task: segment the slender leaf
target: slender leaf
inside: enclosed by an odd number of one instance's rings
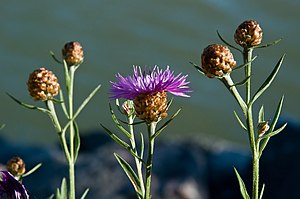
[[[140,154],[140,158],[143,159],[144,151],[144,146],[145,146],[144,142],[144,138],[142,133],[140,133],[141,143],[141,149]]]
[[[89,188],[87,188],[82,195],[80,199],[85,199],[85,198],[89,191]]]
[[[242,128],[246,131],[247,131],[247,128],[246,127],[241,120],[235,110],[234,113],[234,114],[238,122]]]
[[[265,121],[264,116],[264,106],[262,105],[259,111],[258,122],[259,123],[264,122]]]
[[[265,81],[255,94],[252,99],[250,103],[251,104],[253,104],[258,97],[269,87],[277,74],[283,62],[285,55],[285,53],[279,60],[273,70]]]
[[[67,185],[66,180],[67,179],[63,178],[60,189],[58,187],[57,190],[56,195],[56,199],[67,199]]]
[[[46,113],[48,113],[49,115],[50,111],[44,108],[37,107],[32,105],[27,104],[20,101],[11,95],[7,93],[7,95],[20,105],[24,107],[29,109],[36,110]]]
[[[249,81],[247,80],[249,80],[251,76],[249,76],[247,77],[243,80],[240,82],[236,83],[232,85],[229,86],[231,87],[236,86],[240,86],[245,84],[245,83]]]
[[[56,57],[53,51],[51,51],[49,52],[52,57],[57,63],[62,64],[63,64],[63,62],[56,58]]]
[[[244,199],[250,199],[249,195],[248,195],[246,187],[244,183],[237,170],[236,169],[235,167],[234,170],[238,179],[240,190],[241,193]]]
[[[192,64],[200,73],[205,75],[205,74],[202,68],[195,64],[196,63],[190,62],[188,63]]]
[[[0,124],[0,130],[2,130],[5,126],[5,124]]]
[[[111,116],[113,120],[117,126],[129,139],[131,138],[131,134],[121,125],[120,124],[116,116],[117,115],[115,115],[110,103],[109,102],[109,107],[111,114]]]
[[[179,113],[181,110],[181,108],[179,109],[172,115],[170,119],[163,124],[151,137],[153,139],[154,139],[161,134],[161,133],[168,125]]]
[[[260,193],[260,195],[259,199],[262,199],[264,191],[265,185],[266,184],[263,184],[262,189]]]
[[[222,37],[218,31],[217,30],[217,34],[221,41],[232,48],[236,49],[237,50],[242,53],[242,52],[243,51],[238,48],[234,46],[229,43],[224,39]]]
[[[64,98],[62,90],[60,90],[60,100],[64,103],[61,103],[61,106],[64,113],[67,118],[70,119],[70,117],[65,104],[64,102]]]
[[[69,72],[69,68],[65,60],[63,60],[64,70],[65,79],[66,85],[68,92],[70,91],[70,87],[69,89],[70,85],[70,81],[71,81]]]
[[[287,123],[286,123],[278,129],[270,133],[268,133],[260,138],[262,139],[266,139],[271,137],[274,136],[279,133],[283,130],[284,130],[285,126],[286,128]]]
[[[80,147],[80,137],[79,128],[76,122],[75,121],[73,122],[75,135],[74,136],[74,161],[76,161],[76,159],[77,159]]]
[[[24,177],[28,176],[34,172],[42,166],[42,163],[40,163],[38,164],[28,171],[23,175],[21,176]]]
[[[74,115],[74,119],[75,118],[79,115],[82,110],[90,100],[96,93],[99,89],[100,89],[101,85],[98,85],[90,94],[82,103],[79,107]]]
[[[280,115],[284,99],[284,97],[283,95],[278,105],[275,113],[271,124],[269,129],[267,133],[268,135],[268,132],[273,132],[274,129]],[[259,157],[261,157],[262,153],[268,142],[270,138],[270,137],[262,140],[262,144],[260,146],[259,153]]]
[[[257,46],[254,46],[253,49],[258,48],[263,48],[272,46],[278,43],[283,39],[281,38],[271,43],[266,44]]]
[[[123,158],[118,155],[119,154],[114,153],[115,156],[120,165],[123,169],[127,176],[131,182],[134,188],[137,193],[141,194],[140,180],[139,179],[134,171],[131,167]]]
[[[248,64],[253,62],[257,57],[258,56],[253,57],[249,62],[245,63],[244,63],[238,66],[233,68],[233,70],[237,70],[238,69],[243,68],[248,65]]]

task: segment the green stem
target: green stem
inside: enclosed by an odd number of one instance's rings
[[[148,148],[148,154],[146,166],[146,190],[144,199],[150,199],[151,197],[151,181],[152,165],[153,157],[154,147],[154,143],[155,139],[151,136],[155,134],[156,122],[151,122],[153,123],[148,124],[148,135],[149,139]]]
[[[76,195],[75,197],[75,164],[74,145],[74,134],[75,136],[74,129],[74,123],[73,121],[70,125],[69,143],[70,149],[70,159],[68,163],[69,165],[69,187],[70,185],[69,199],[75,199]],[[68,87],[69,113],[69,120],[72,120],[73,118],[73,94],[74,78],[75,70],[76,70],[75,66],[70,66],[69,71],[69,75],[70,79]]]
[[[250,78],[251,74],[251,64],[253,48],[244,48],[243,54],[244,64],[247,64],[245,68],[245,77],[248,78],[249,78],[246,83],[246,102],[248,105],[251,99],[251,76]]]
[[[141,160],[140,160],[136,157],[134,157],[137,171],[139,180],[140,181],[141,193],[143,195],[145,194],[145,190],[143,177],[142,168],[142,164]],[[135,154],[138,156],[135,139],[133,125],[132,125],[134,121],[133,122],[134,118],[132,114],[131,116],[128,117],[129,126],[130,134],[131,134],[131,138],[130,140],[132,148]]]

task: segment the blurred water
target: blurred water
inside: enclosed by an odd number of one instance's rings
[[[249,19],[256,19],[264,30],[264,43],[270,42],[282,37],[284,38],[277,46],[259,50],[254,53],[259,56],[255,62],[253,78],[258,82],[256,86],[263,82],[263,77],[267,75],[283,53],[287,53],[286,59],[276,81],[264,96],[258,103],[265,105],[266,117],[271,118],[281,95],[285,95],[283,115],[299,119],[300,115],[299,101],[300,95],[299,89],[300,83],[298,76],[300,69],[298,62],[298,51],[300,27],[298,22],[300,18],[299,10],[300,6],[300,1],[286,0],[263,1],[217,0],[203,1],[187,0],[183,1],[175,0],[168,0],[162,1],[116,0],[56,1],[11,1],[3,0],[0,9],[0,36],[1,40],[0,49],[1,70],[0,75],[0,123],[7,124],[0,136],[20,142],[38,145],[53,144],[57,139],[48,117],[41,113],[24,109],[8,98],[5,92],[8,92],[24,102],[35,104],[28,94],[26,84],[28,76],[34,69],[44,66],[53,71],[58,76],[62,79],[62,68],[52,60],[49,54],[49,49],[59,55],[62,47],[67,41],[76,40],[83,45],[85,52],[85,61],[76,75],[75,92],[77,106],[97,84],[102,84],[101,91],[95,97],[79,117],[78,122],[83,133],[94,130],[101,130],[100,122],[108,126],[113,126],[108,109],[108,95],[109,81],[114,79],[114,73],[131,74],[132,65],[147,65],[152,66],[156,64],[162,67],[169,65],[177,73],[189,74],[189,78],[193,92],[191,98],[175,98],[171,111],[175,112],[177,108],[183,107],[183,111],[173,124],[168,128],[164,138],[177,138],[197,135],[200,139],[206,137],[223,138],[240,143],[246,143],[247,139],[235,120],[232,112],[239,109],[237,104],[219,81],[209,79],[199,74],[188,62],[192,61],[198,64],[201,50],[211,43],[220,43],[216,33],[217,29],[228,41],[233,42],[233,34],[237,26],[243,21]],[[241,56],[234,51],[237,60],[241,61]],[[43,106],[42,102],[35,105]]]

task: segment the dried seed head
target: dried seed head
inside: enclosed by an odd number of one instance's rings
[[[250,47],[258,45],[261,43],[262,39],[263,32],[261,28],[257,22],[253,20],[247,20],[240,24],[236,30],[234,35],[234,39],[236,43],[243,47]]]
[[[68,65],[68,66],[77,65],[81,64],[83,62],[84,58],[83,48],[79,42],[69,42],[65,44],[63,49],[62,50],[63,59],[65,60]]]
[[[207,46],[203,51],[201,58],[203,72],[210,78],[212,78],[216,76],[218,77],[222,77],[226,74],[232,72],[232,68],[234,68],[236,64],[236,62],[233,57],[233,56],[228,47],[217,44],[214,44]]]
[[[136,97],[133,102],[135,107],[136,114],[141,120],[145,120],[148,123],[155,122],[159,120],[161,118],[163,118],[167,116],[167,93],[163,91],[162,92],[150,93],[146,94],[142,94]]]
[[[29,76],[28,83],[27,81],[28,90],[30,94],[34,99],[35,100],[40,100],[45,101],[53,98],[54,96],[58,95],[59,89],[60,91],[60,86],[58,82],[57,77],[50,71],[44,68],[39,68],[32,72]]]
[[[26,170],[25,168],[25,164],[23,160],[19,157],[14,157],[10,159],[7,163],[6,167],[7,171],[8,171],[14,176],[20,176],[24,174]]]

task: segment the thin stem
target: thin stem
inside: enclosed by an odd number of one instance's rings
[[[137,171],[139,180],[140,181],[141,193],[143,195],[145,194],[145,190],[143,177],[142,170],[142,164],[141,160],[140,160],[136,157],[134,157]],[[137,152],[135,139],[133,125],[132,125],[134,121],[133,122],[134,118],[132,114],[131,116],[128,117],[129,129],[131,135],[131,139],[130,140],[132,148],[135,154],[138,155]]]
[[[247,64],[245,68],[245,77],[250,79],[248,79],[247,83],[246,81],[246,102],[248,105],[251,99],[251,76],[250,78],[251,74],[251,65],[252,55],[253,49],[251,48],[244,48],[243,56],[244,62],[244,64]]]
[[[148,138],[149,136],[148,142],[149,140],[148,147],[148,154],[146,166],[146,190],[144,199],[150,199],[151,197],[151,181],[152,165],[153,157],[154,147],[154,143],[155,139],[151,136],[155,134],[156,122],[151,122],[153,123],[148,124]]]
[[[69,163],[68,161],[69,167],[69,184],[70,188],[69,197],[71,199],[75,199],[75,168],[74,141],[74,134],[75,136],[74,127],[74,123],[73,121],[70,125],[69,132],[70,132],[69,136],[70,155],[71,157]],[[70,66],[69,71],[69,75],[70,79],[68,87],[68,93],[69,111],[69,120],[72,120],[73,118],[73,90],[74,82],[75,66]]]

